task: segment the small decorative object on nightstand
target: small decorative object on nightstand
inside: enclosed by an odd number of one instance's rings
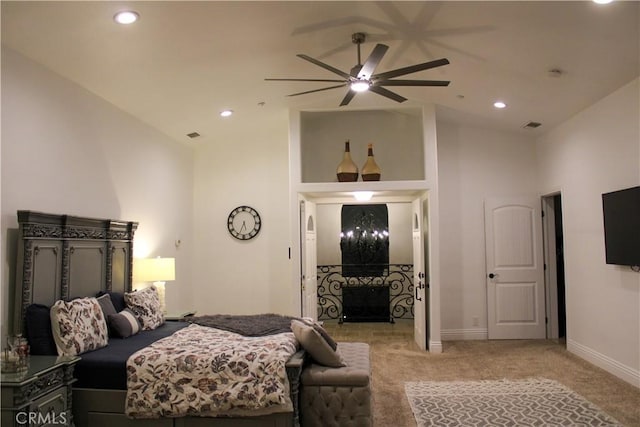
[[[30,356],[28,369],[22,372],[1,374],[1,426],[45,425],[73,425],[72,406],[72,389],[74,365],[79,361],[81,357],[71,356],[67,357],[49,356]]]
[[[195,310],[191,310],[193,311],[180,312],[172,313],[167,313],[165,316],[165,321],[186,321],[197,313]]]

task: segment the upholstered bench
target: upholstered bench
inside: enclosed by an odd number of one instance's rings
[[[370,380],[371,366],[369,345],[365,343],[349,342],[340,342],[337,351],[341,354],[346,366],[337,368],[324,366],[312,363],[304,369],[301,377],[300,406],[301,426],[306,427],[367,427],[372,425],[371,385]]]

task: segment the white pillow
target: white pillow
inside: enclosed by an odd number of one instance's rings
[[[52,307],[50,313],[53,337],[57,348],[58,356],[69,356],[78,355],[88,351],[98,349],[108,344],[108,331],[106,321],[100,305],[96,298],[82,298],[69,301],[57,301]]]
[[[161,309],[159,296],[156,287],[152,285],[148,287],[137,291],[124,294],[126,306],[134,313],[141,325],[143,330],[153,330],[164,323],[164,315]]]

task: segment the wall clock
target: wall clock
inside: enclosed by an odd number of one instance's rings
[[[233,237],[239,240],[249,240],[255,237],[259,232],[261,228],[261,219],[259,214],[254,208],[247,206],[239,206],[231,211],[228,217],[228,231]]]

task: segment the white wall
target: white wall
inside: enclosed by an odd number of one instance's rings
[[[382,172],[382,180],[387,181],[410,180],[425,180],[423,129],[420,109],[399,109],[391,110],[336,111],[318,112],[301,112],[301,156],[302,182],[310,183],[327,182],[337,182],[336,169],[343,158],[344,142],[349,139],[351,156],[360,172],[367,158],[367,144],[372,143],[375,159]]]
[[[298,314],[292,305],[296,290],[292,289],[289,273],[291,269],[289,257],[290,234],[289,230],[288,131],[288,115],[273,115],[266,106],[264,111],[248,111],[254,118],[251,128],[234,123],[233,115],[222,133],[215,135],[215,141],[197,148],[195,167],[195,245],[194,272],[195,306],[200,313],[248,314],[270,312],[285,314]],[[261,215],[263,226],[258,235],[250,241],[237,241],[227,232],[227,218],[232,209],[241,205],[253,206]]]
[[[535,145],[533,139],[526,136],[437,121],[440,217],[441,314],[443,339],[487,339],[486,271],[484,227],[484,200],[489,197],[527,195],[536,194]],[[474,326],[474,318],[478,319],[478,325]]]
[[[15,232],[17,225],[16,211],[20,209],[103,218],[139,221],[139,227],[135,236],[134,251],[137,256],[171,256],[176,258],[176,281],[167,283],[167,306],[169,310],[191,307],[192,199],[192,150],[173,141],[91,93],[10,50],[2,48],[2,140],[1,155],[2,241],[4,257],[2,261],[2,334],[7,332],[9,312],[9,289],[15,276]],[[178,250],[173,243],[178,238],[182,243]]]
[[[640,387],[640,273],[631,271],[629,267],[609,265],[605,264],[605,252],[601,193],[640,185],[640,132],[639,125],[640,82],[636,79],[540,138],[537,144],[540,185],[543,195],[561,190],[564,229],[566,297],[567,301],[567,346],[569,350]]]

